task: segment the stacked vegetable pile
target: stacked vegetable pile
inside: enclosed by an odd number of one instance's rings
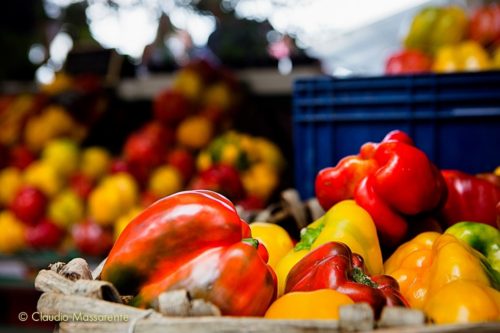
[[[420,73],[432,71],[440,73],[445,72],[480,71],[500,68],[500,49],[499,45],[500,37],[500,6],[495,3],[476,7],[469,15],[465,10],[458,6],[438,7],[428,7],[423,9],[414,17],[408,32],[404,40],[404,50],[391,55],[386,61],[386,74]]]
[[[302,319],[338,319],[340,305],[367,302],[376,318],[380,316],[383,308],[397,306],[422,310],[433,323],[488,321],[500,320],[500,232],[496,226],[500,205],[500,187],[486,180],[453,171],[440,171],[404,132],[390,132],[380,143],[367,143],[361,149],[359,155],[346,157],[335,167],[326,168],[317,175],[316,186],[318,199],[327,212],[302,231],[300,240],[295,243],[281,226],[262,222],[248,225],[240,219],[233,204],[220,194],[205,190],[194,190],[173,194],[152,204],[129,223],[114,245],[100,275],[101,279],[112,282],[122,294],[134,297],[131,304],[141,307],[155,307],[166,292],[183,289],[194,299],[202,299],[216,306],[223,315]],[[482,210],[470,210],[472,193],[480,193]],[[383,263],[383,252],[388,259]],[[475,222],[462,222],[464,218]]]
[[[280,150],[268,140],[227,130],[237,106],[240,92],[238,83],[225,70],[214,68],[204,62],[195,62],[179,71],[172,86],[159,94],[153,102],[153,118],[127,137],[120,156],[114,156],[107,149],[97,146],[83,147],[80,142],[85,131],[63,107],[49,103],[23,121],[19,126],[23,135],[9,138],[0,174],[0,227],[6,231],[0,237],[0,253],[11,254],[28,248],[34,250],[53,249],[65,253],[75,248],[85,255],[103,256],[108,252],[116,238],[130,221],[144,208],[163,197],[188,188],[200,188],[217,190],[247,209],[262,209],[278,185],[280,173],[284,164]],[[71,78],[60,74],[54,84],[43,89],[54,92],[69,89]],[[17,109],[24,103],[33,108],[33,100],[16,101]]]

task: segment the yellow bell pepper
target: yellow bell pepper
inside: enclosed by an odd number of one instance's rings
[[[445,45],[454,44],[462,40],[467,31],[467,14],[461,7],[455,6],[439,7],[431,6],[423,9],[415,16],[411,24],[408,34],[404,40],[404,44],[407,49],[418,49],[428,53],[433,54],[437,48]]]
[[[264,245],[267,250],[269,255],[268,263],[274,270],[279,260],[293,248],[293,242],[286,230],[277,224],[262,222],[255,222],[250,224],[250,226],[252,237],[258,240]]]
[[[301,241],[286,255],[277,264],[276,271],[278,282],[278,295],[281,295],[284,291],[287,276],[292,267],[311,250],[331,241],[341,242],[349,246],[352,251],[362,256],[365,261],[366,268],[370,275],[377,275],[383,273],[383,267],[381,251],[375,225],[370,215],[363,208],[356,204],[354,200],[344,200],[333,206],[327,213],[304,229],[301,236]]]
[[[489,70],[492,66],[491,61],[487,52],[481,45],[473,41],[467,41],[457,45],[447,45],[438,49],[433,66],[434,71],[442,73],[445,72],[476,71]]]
[[[490,268],[486,267],[480,253],[450,234],[441,234],[434,232],[425,232],[399,247],[385,263],[385,274],[391,275],[398,281],[401,292],[413,308],[421,309],[436,323],[466,322],[496,320],[500,320],[500,292],[494,289],[498,284]]]

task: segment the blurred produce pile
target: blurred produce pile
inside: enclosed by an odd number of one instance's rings
[[[3,97],[0,127],[7,129],[2,132],[0,183],[0,225],[5,231],[0,237],[0,253],[11,254],[26,250],[56,250],[63,254],[76,248],[82,255],[103,256],[107,254],[115,239],[130,221],[144,208],[163,197],[187,189],[210,189],[222,193],[246,209],[262,209],[278,186],[284,160],[278,148],[268,140],[228,130],[241,98],[241,87],[234,77],[224,69],[216,68],[203,61],[191,63],[176,74],[173,85],[156,96],[153,102],[153,117],[126,137],[119,157],[103,147],[82,145],[95,119],[79,119],[74,108],[58,103],[57,96],[64,96],[61,92],[75,94],[82,84],[87,91],[94,88],[89,80],[83,82],[60,73],[51,85],[42,87],[40,94]],[[104,111],[103,100],[94,104],[98,111],[86,110],[91,116]]]
[[[468,71],[479,71],[500,69],[500,6],[497,2],[472,8],[468,11],[458,6],[439,7],[431,6],[423,9],[414,17],[408,32],[404,39],[404,49],[390,56],[386,62],[386,74],[420,73],[429,72],[446,73]]]

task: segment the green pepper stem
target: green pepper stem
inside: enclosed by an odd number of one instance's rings
[[[300,242],[297,243],[294,249],[294,251],[306,250],[310,250],[312,246],[312,245],[319,236],[324,226],[324,222],[323,224],[321,224],[316,228],[314,228],[308,227],[301,232],[301,237]]]
[[[360,268],[356,267],[354,267],[352,273],[352,277],[355,282],[366,285],[373,288],[377,288],[378,286],[376,283],[371,280],[369,276],[364,273]]]
[[[242,238],[242,242],[248,244],[257,249],[259,244],[259,241],[257,239],[251,238],[244,238],[243,240]]]

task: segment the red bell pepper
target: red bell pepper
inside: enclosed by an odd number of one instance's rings
[[[146,209],[129,224],[119,237],[109,255],[101,275],[102,279],[114,283],[121,293],[136,295],[135,304],[147,307],[153,299],[164,291],[184,288],[189,290],[195,297],[206,299],[219,307],[224,315],[250,316],[263,315],[275,296],[276,284],[274,274],[254,246],[241,242],[245,238],[250,237],[250,230],[247,224],[239,217],[233,204],[223,196],[214,192],[202,190],[194,190],[179,193],[163,198]]]
[[[498,213],[496,207],[500,202],[500,187],[488,181],[466,173],[454,170],[443,170],[442,172],[448,188],[448,197],[444,207],[439,214],[447,227],[461,221],[466,221],[479,222],[491,225],[495,227],[500,227],[497,223],[497,217]]]
[[[147,303],[164,291],[176,289],[187,289],[193,298],[204,298],[217,305],[223,314],[227,315],[242,316],[263,315],[275,297],[275,286],[276,281],[271,270],[265,264],[257,250],[250,244],[244,242],[240,242],[227,246],[217,247],[209,250],[180,266],[178,270],[153,277],[151,282],[143,286],[137,299],[141,303]]]
[[[469,38],[487,46],[500,40],[500,4],[491,4],[489,5],[480,6],[476,8],[471,17],[469,28]]]
[[[312,291],[322,289],[334,289],[348,296],[355,302],[366,302],[372,307],[377,317],[384,306],[403,306],[408,307],[408,303],[400,293],[397,281],[390,276],[382,275],[371,277],[367,275],[362,257],[352,253],[349,247],[343,243],[337,242],[329,242],[313,250],[298,262],[291,270],[287,278],[285,292],[302,291]]]
[[[430,58],[424,53],[418,50],[403,50],[393,54],[387,59],[385,69],[385,73],[390,75],[401,74],[412,74],[430,72],[432,66],[432,62]]]
[[[408,217],[432,212],[441,207],[446,197],[446,186],[443,178],[436,166],[432,163],[422,151],[415,147],[412,141],[403,131],[392,131],[379,143],[367,143],[362,146],[358,155],[345,157],[334,167],[325,168],[318,173],[316,180],[316,195],[323,208],[327,210],[339,201],[354,198],[357,203],[370,213],[376,225],[382,243],[387,246],[399,245],[406,235],[408,228]]]

